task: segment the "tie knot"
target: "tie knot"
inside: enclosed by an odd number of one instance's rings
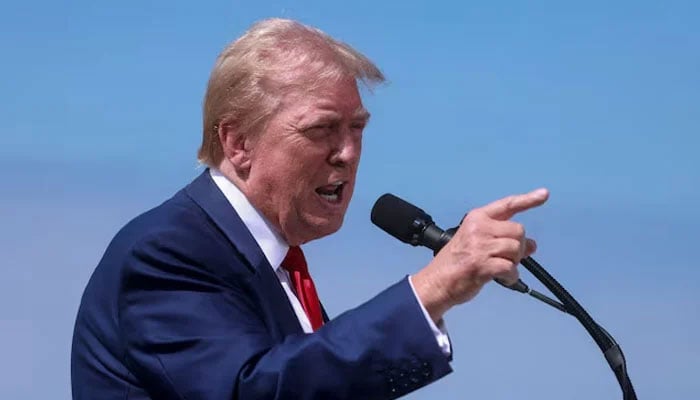
[[[290,272],[296,271],[301,272],[307,272],[308,267],[304,256],[303,252],[299,246],[291,246],[284,260],[282,261],[281,266]]]

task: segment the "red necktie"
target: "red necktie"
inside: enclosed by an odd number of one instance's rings
[[[284,269],[288,271],[297,296],[312,325],[314,332],[323,325],[323,321],[319,299],[313,282],[309,274],[307,264],[303,253],[300,247],[296,246],[291,246],[281,265]]]

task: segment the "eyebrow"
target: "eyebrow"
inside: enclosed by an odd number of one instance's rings
[[[371,116],[370,112],[362,106],[360,106],[353,114],[353,119],[361,119],[368,122]]]
[[[305,112],[300,113],[297,119],[297,124],[302,125],[308,125],[313,120],[338,120],[342,118],[342,114],[334,109],[328,109],[321,106],[321,115],[317,115],[309,119],[309,115]],[[371,116],[370,112],[361,104],[352,114],[351,119],[354,121],[362,120],[365,124],[368,123]]]
[[[352,113],[351,120],[362,120],[366,122],[370,119],[371,115],[369,111],[362,106],[360,106]],[[332,111],[325,111],[320,118],[323,119],[339,119],[342,117],[340,113],[334,110]]]

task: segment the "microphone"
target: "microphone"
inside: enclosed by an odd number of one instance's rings
[[[414,205],[392,194],[387,193],[381,196],[375,203],[371,212],[371,221],[387,233],[401,241],[416,246],[423,246],[433,250],[436,255],[453,236],[457,229],[456,227],[444,230],[437,226],[432,219],[426,212]],[[529,287],[521,280],[509,286],[498,279],[493,279],[498,283],[507,288],[523,293],[529,293]]]

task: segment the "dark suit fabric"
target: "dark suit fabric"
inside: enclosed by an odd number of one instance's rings
[[[82,298],[75,325],[71,362],[73,398],[77,400],[98,399],[176,399],[199,400],[248,399],[391,399],[426,385],[450,372],[449,359],[440,350],[406,278],[393,285],[369,301],[337,317],[312,334],[304,334],[276,275],[250,233],[211,178],[207,170],[167,201],[129,222],[113,239],[90,279]]]

